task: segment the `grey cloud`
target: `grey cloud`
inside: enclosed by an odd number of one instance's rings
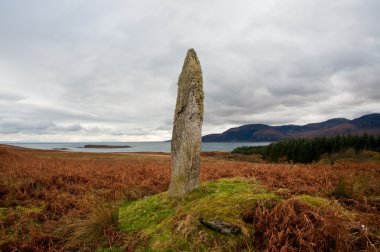
[[[12,120],[2,119],[0,122],[0,132],[3,134],[11,134],[24,132],[33,133],[37,133],[47,129],[54,125],[48,122],[37,122],[39,123],[31,122],[27,122],[19,120]]]
[[[80,124],[58,125],[52,122],[48,121],[27,121],[16,119],[0,119],[0,133],[3,134],[29,133],[40,134],[44,134],[48,132],[50,133],[71,132],[75,132],[83,130],[83,128]]]
[[[15,93],[11,92],[7,92],[7,91],[0,90],[0,100],[7,102],[15,102],[23,100],[25,97],[25,96]]]
[[[72,132],[73,131],[80,131],[84,128],[79,124],[73,124],[69,125],[54,125],[55,130],[58,131],[68,131]]]
[[[186,51],[190,46],[196,49],[203,68],[205,96],[204,132],[210,133],[247,123],[263,123],[274,124],[297,123],[303,124],[333,117],[354,117],[362,114],[380,111],[379,73],[380,67],[380,19],[378,13],[380,2],[372,0],[334,1],[202,1],[198,0],[184,3],[166,0],[159,3],[150,0],[134,1],[66,1],[56,2],[40,0],[36,2],[18,0],[1,3],[0,11],[0,112],[1,128],[0,139],[17,139],[17,132],[28,134],[47,134],[46,139],[55,139],[60,132],[74,140],[101,137],[115,139],[166,140],[170,134],[177,88],[176,84]]]

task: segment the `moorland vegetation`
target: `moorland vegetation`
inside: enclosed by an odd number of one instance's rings
[[[201,173],[202,186],[181,200],[169,198],[166,193],[170,179],[170,155],[161,153],[141,154],[109,154],[35,150],[4,146],[0,147],[0,251],[153,251],[181,250],[206,251],[215,250],[244,251],[378,251],[380,244],[380,204],[380,174],[379,161],[375,159],[358,160],[354,162],[345,159],[340,162],[303,164],[297,163],[255,163],[243,161],[227,160],[231,154],[212,152],[202,154]],[[200,223],[201,217],[207,221],[223,220],[240,227],[241,233],[234,235],[225,235],[209,229]]]

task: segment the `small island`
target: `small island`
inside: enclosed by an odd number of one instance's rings
[[[106,149],[111,148],[131,148],[131,146],[127,145],[102,145],[92,144],[88,144],[81,147],[79,148],[96,148],[103,149],[108,148]]]

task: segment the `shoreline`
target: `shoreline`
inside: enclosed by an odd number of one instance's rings
[[[107,145],[91,144],[87,144],[82,147],[77,147],[80,148],[91,148],[102,149],[119,148],[132,148],[132,146],[126,145]]]
[[[171,153],[171,147],[170,143],[160,142],[144,142],[140,143],[134,142],[114,142],[96,142],[92,143],[88,142],[68,142],[66,143],[42,143],[44,144],[36,143],[0,143],[1,144],[9,146],[14,146],[33,149],[48,150],[54,150],[72,152],[129,152],[164,152]],[[202,144],[201,152],[212,152],[217,151],[226,152],[230,152],[238,147],[245,146],[259,146],[265,144],[259,143],[211,143],[207,142]]]
[[[68,153],[76,155],[81,154],[87,155],[91,154],[98,155],[116,154],[129,155],[155,155],[170,156],[172,152],[156,151],[148,151],[126,152],[117,152],[119,151],[111,152],[93,152],[77,151],[65,148],[44,149],[40,149],[10,145],[4,144],[0,144],[0,150],[1,148],[8,149],[12,149],[30,151],[35,151],[43,153],[43,152],[52,153]],[[212,156],[216,154],[221,154],[230,153],[227,151],[201,151],[201,156],[205,157]],[[82,147],[77,147],[80,148],[84,148]]]

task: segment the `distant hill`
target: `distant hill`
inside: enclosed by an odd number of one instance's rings
[[[367,133],[369,134],[380,135],[380,113],[373,113],[375,114],[370,114],[351,120],[343,118],[337,118],[318,123],[314,123],[301,126],[296,125],[271,126],[263,124],[251,124],[229,129],[223,133],[206,135],[202,137],[203,142],[255,142],[276,141],[289,138],[325,136],[346,135],[354,135]]]

